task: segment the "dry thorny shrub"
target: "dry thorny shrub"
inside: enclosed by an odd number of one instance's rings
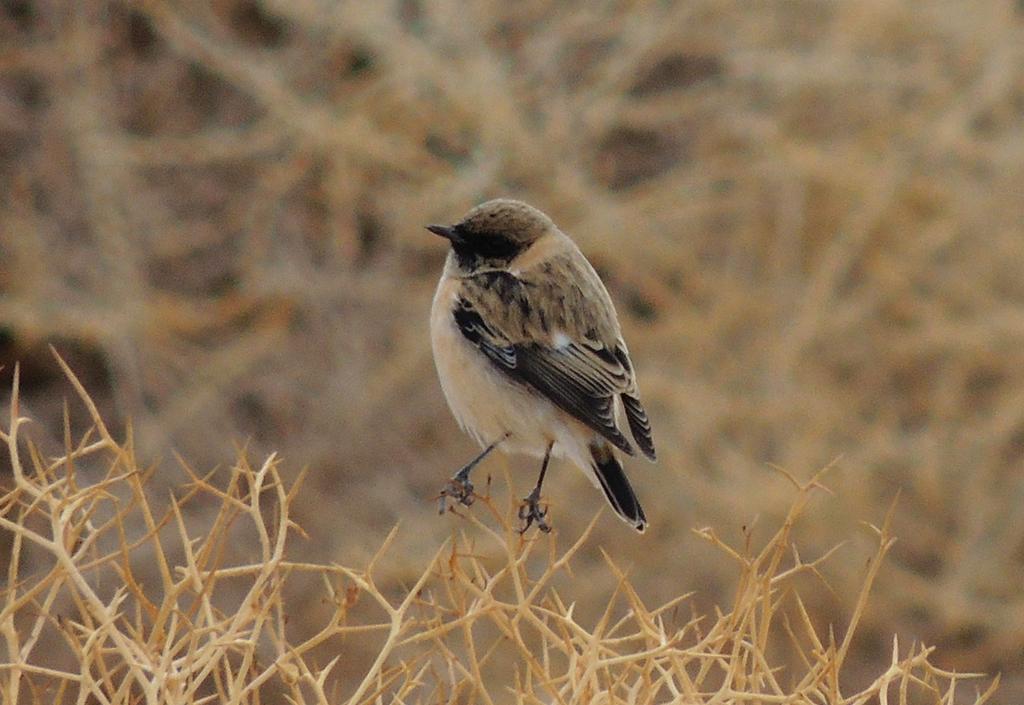
[[[291,519],[302,478],[286,487],[273,455],[256,468],[242,454],[226,476],[194,474],[161,515],[155,511],[129,437],[115,441],[80,382],[60,361],[92,418],[93,428],[74,442],[66,415],[64,455],[48,461],[23,437],[15,369],[9,426],[0,435],[9,452],[13,483],[0,504],[0,526],[13,537],[0,619],[4,651],[0,689],[4,702],[176,703],[289,701],[294,702],[528,702],[953,703],[959,679],[974,677],[946,672],[929,663],[930,648],[892,643],[891,665],[862,691],[843,692],[844,661],[883,558],[893,543],[889,516],[876,532],[877,547],[842,639],[815,627],[792,583],[795,575],[811,572],[833,552],[810,561],[801,558],[789,534],[819,483],[799,484],[786,520],[761,550],[729,547],[710,528],[697,531],[739,567],[735,595],[730,608],[680,619],[688,594],[653,609],[646,606],[624,573],[606,556],[607,568],[618,584],[602,616],[586,625],[574,615],[571,560],[591,536],[589,527],[565,550],[554,537],[521,538],[492,500],[483,497],[487,520],[470,513],[471,528],[441,545],[403,595],[391,596],[374,581],[374,570],[398,530],[393,530],[365,569],[289,559],[289,541],[303,530]],[[317,583],[328,610],[318,631],[294,633],[287,616]],[[380,645],[351,690],[338,684],[348,645],[363,639]],[[781,637],[804,664],[800,672],[774,668],[772,654]],[[209,527],[190,526],[190,504],[205,498],[220,507]],[[256,547],[247,561],[224,561],[225,545],[252,535]],[[87,480],[78,466],[88,460],[106,465],[103,478]],[[138,572],[139,561],[156,562],[159,581],[144,583]],[[986,702],[995,683],[972,701]]]

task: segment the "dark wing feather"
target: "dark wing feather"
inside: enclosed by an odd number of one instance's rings
[[[572,344],[563,349],[552,349],[533,344],[515,346],[517,357],[517,364],[513,375],[540,391],[557,406],[599,433],[626,454],[633,455],[635,451],[617,426],[613,393],[601,379],[591,374],[589,370],[580,363]]]
[[[465,299],[460,299],[453,312],[454,319],[463,336],[478,347],[496,364],[503,369],[515,369],[517,362],[515,349],[504,336],[489,326]]]
[[[652,430],[646,412],[639,399],[627,393],[623,393],[621,397],[629,426],[633,437],[644,455],[652,461],[656,460],[656,454],[652,436]]]
[[[621,450],[631,455],[635,452],[615,423],[614,388],[578,362],[586,359],[571,345],[561,351],[532,343],[513,343],[495,325],[489,325],[465,298],[459,300],[453,312],[456,324],[464,336],[484,353],[497,368],[518,382],[527,384],[537,390],[557,406],[600,434]]]
[[[634,375],[630,358],[624,341],[619,338],[613,352],[615,358],[630,376],[630,388],[623,392],[621,397],[629,426],[634,439],[646,457],[652,461],[656,461],[656,453],[653,440],[651,427],[646,412],[638,396]]]
[[[636,394],[633,371],[612,312],[611,302],[596,276],[588,267],[581,275],[594,277],[586,294],[567,277],[519,278],[506,271],[487,271],[466,279],[462,294],[453,311],[455,321],[462,334],[485,354],[499,370],[518,382],[531,386],[560,408],[598,433],[626,453],[633,455],[635,451],[616,424],[615,398],[621,395],[633,435],[646,455],[653,458],[653,444],[650,439],[650,427]],[[556,347],[543,341],[553,339],[555,331],[567,337],[567,343]]]

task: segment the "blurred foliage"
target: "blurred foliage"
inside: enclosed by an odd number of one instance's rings
[[[396,561],[378,584],[408,585],[459,520],[433,516],[435,491],[474,449],[451,421],[436,383],[426,333],[427,309],[445,252],[421,225],[454,219],[474,203],[499,194],[523,198],[548,212],[593,259],[618,305],[658,441],[660,464],[631,467],[653,528],[642,538],[603,515],[578,558],[579,610],[602,610],[614,588],[596,546],[630,569],[637,591],[655,605],[693,588],[701,605],[730,601],[730,566],[688,531],[706,525],[731,538],[783,520],[792,495],[769,463],[805,479],[833,460],[834,499],[813,505],[797,531],[801,546],[818,555],[880,517],[899,491],[893,548],[851,651],[847,678],[862,686],[890,659],[890,635],[939,647],[933,658],[943,668],[1005,674],[997,702],[1016,703],[1024,696],[1024,232],[1024,17],[1019,3],[763,1],[759,2],[562,3],[414,0],[374,3],[261,0],[78,2],[14,0],[0,4],[0,365],[22,361],[22,402],[44,455],[60,454],[65,381],[45,350],[52,342],[82,379],[113,429],[132,427],[135,450],[167,489],[183,481],[172,450],[202,471],[235,458],[235,443],[261,455],[278,450],[291,472],[305,466],[318,503],[294,509],[311,539],[298,549],[323,560],[366,561],[398,520],[416,526],[395,542]],[[820,569],[833,589],[806,605],[816,625],[847,621],[871,542],[854,541]],[[555,464],[547,489],[556,528],[576,535],[601,506],[601,498],[574,469]],[[533,480],[533,464],[514,458],[506,461],[522,494]],[[73,427],[89,422],[72,409]]]

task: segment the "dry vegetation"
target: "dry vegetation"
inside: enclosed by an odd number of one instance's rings
[[[796,486],[794,502],[781,526],[760,549],[728,547],[709,528],[698,532],[730,559],[739,576],[731,608],[701,616],[683,595],[655,609],[648,608],[625,573],[605,554],[605,568],[615,587],[602,614],[592,624],[576,615],[572,562],[590,538],[593,523],[565,550],[553,538],[524,539],[488,497],[480,501],[489,511],[423,561],[421,577],[394,599],[377,583],[375,567],[386,559],[394,529],[365,569],[293,560],[289,544],[304,532],[292,519],[303,476],[288,487],[273,455],[255,469],[243,455],[226,473],[193,474],[161,516],[155,512],[131,442],[117,443],[76,378],[71,378],[95,425],[73,442],[69,420],[64,424],[65,454],[48,461],[19,432],[28,419],[19,416],[19,375],[15,369],[9,425],[0,434],[10,456],[14,488],[0,500],[0,525],[13,537],[5,590],[0,594],[0,631],[4,639],[0,692],[5,703],[254,703],[287,699],[294,703],[469,702],[618,703],[812,703],[833,704],[956,702],[958,676],[933,666],[929,649],[916,645],[902,649],[894,637],[889,666],[860,692],[843,692],[846,660],[879,568],[892,543],[889,515],[882,526],[851,617],[841,637],[816,629],[792,583],[798,574],[815,574],[828,555],[807,562],[791,542],[791,531],[818,483]],[[317,595],[324,608],[316,625],[289,625],[289,617]],[[250,534],[258,550],[238,564],[225,559],[227,545]],[[366,670],[346,662],[353,642],[379,649]],[[211,525],[198,528],[187,516],[193,503],[216,506]],[[774,653],[783,639],[801,663],[797,669],[779,669]],[[105,466],[105,476],[88,484],[76,469],[84,461]],[[997,681],[970,701],[981,705],[995,690]]]
[[[848,542],[818,570],[831,590],[806,573],[791,576],[819,637],[852,621],[875,545],[860,522],[879,524],[898,492],[893,545],[845,654],[842,693],[861,692],[889,667],[895,633],[905,660],[919,643],[937,646],[929,658],[946,671],[1003,674],[994,704],[1024,701],[1024,173],[1024,12],[1019,2],[765,0],[757,3],[702,0],[657,3],[247,0],[11,0],[0,4],[0,361],[4,383],[21,360],[21,404],[48,475],[35,481],[38,490],[63,479],[65,380],[46,349],[52,342],[80,376],[117,439],[131,434],[130,449],[104,445],[74,463],[80,488],[97,487],[129,449],[145,472],[155,522],[184,481],[175,452],[211,484],[195,484],[180,514],[190,537],[215,527],[230,476],[241,499],[252,497],[245,463],[233,463],[235,442],[252,458],[282,457],[262,475],[270,495],[309,469],[290,516],[310,537],[291,546],[293,564],[368,565],[396,522],[404,524],[372,576],[390,605],[399,604],[455,529],[464,572],[478,569],[467,553],[489,546],[479,569],[498,576],[500,549],[540,560],[543,546],[491,543],[497,523],[476,507],[466,521],[434,515],[436,490],[474,449],[451,421],[434,378],[425,314],[444,252],[421,225],[454,218],[475,202],[498,194],[522,197],[549,212],[590,254],[618,303],[659,444],[658,466],[630,465],[653,528],[638,538],[605,513],[587,529],[602,500],[577,471],[556,463],[546,487],[560,541],[589,532],[558,592],[592,630],[620,582],[603,555],[624,570],[643,603],[658,606],[692,590],[692,609],[709,617],[674,647],[684,651],[712,633],[714,608],[744,593],[733,562],[690,530],[708,525],[729,544],[766,546],[793,506],[792,485],[772,464],[804,481],[835,460],[827,482],[837,497],[808,503],[791,536],[806,557]],[[349,695],[375,662],[381,644],[349,638],[332,674]],[[181,575],[162,573],[151,536],[130,568],[156,609]],[[514,459],[493,461],[495,507],[526,492],[536,469]],[[262,549],[256,523],[222,545],[221,566],[251,565]],[[316,635],[334,606],[300,599],[289,613],[288,630]],[[33,652],[69,656],[82,632],[45,623]],[[242,582],[217,581],[218,611],[189,617],[220,620],[247,594]],[[780,645],[781,688],[795,687],[811,666]],[[169,565],[189,566],[173,513],[161,536]],[[668,652],[621,664],[624,684]],[[558,603],[543,587],[533,607],[557,622]],[[146,536],[141,505],[124,516],[129,536]],[[257,660],[263,669],[278,657],[269,625]],[[287,581],[298,594],[322,584],[294,570]],[[483,619],[494,636],[506,628],[497,602]],[[68,423],[81,432],[95,421],[71,404]],[[18,568],[27,580],[48,576],[46,561]],[[20,503],[31,502],[9,474],[0,480]],[[649,623],[629,622],[639,640],[653,638]],[[240,673],[242,650],[217,667]],[[444,564],[428,578],[439,601]],[[15,535],[2,530],[3,570]],[[524,561],[524,575],[538,580],[544,568]],[[94,538],[100,556],[121,550]],[[487,661],[497,673],[515,654]],[[114,496],[133,496],[128,478]],[[69,607],[70,622],[91,623]]]

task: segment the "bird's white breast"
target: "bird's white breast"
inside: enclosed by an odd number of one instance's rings
[[[501,445],[503,450],[541,456],[550,442],[559,440],[568,433],[567,417],[550,402],[511,380],[494,367],[484,354],[465,338],[455,323],[452,311],[458,296],[460,280],[446,276],[441,279],[433,301],[430,326],[434,358],[443,391],[453,414],[460,425],[482,445],[489,444],[508,433],[512,435]],[[556,454],[562,455],[565,449],[556,447]]]

